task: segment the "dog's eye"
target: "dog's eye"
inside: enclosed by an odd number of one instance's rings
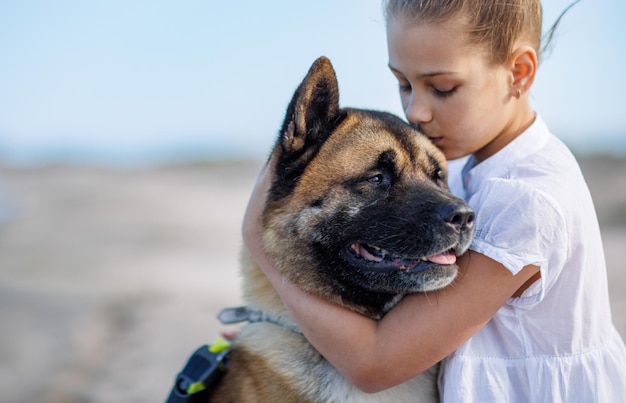
[[[446,174],[444,170],[440,168],[436,167],[432,172],[431,177],[433,181],[437,182],[442,181],[446,181]]]
[[[379,184],[383,183],[384,179],[384,178],[383,174],[378,174],[369,178],[368,181],[369,182],[373,184]]]
[[[391,179],[389,175],[384,172],[382,172],[375,175],[369,177],[366,181],[370,186],[376,189],[376,191],[385,191],[385,192],[389,190],[391,186]]]

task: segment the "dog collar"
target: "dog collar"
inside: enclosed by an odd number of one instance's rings
[[[260,310],[249,308],[251,307],[243,306],[242,307],[226,308],[221,311],[217,316],[222,324],[231,324],[243,322],[269,322],[281,326],[299,334],[302,334],[301,330],[295,325],[291,323],[288,323],[279,316],[274,316]]]

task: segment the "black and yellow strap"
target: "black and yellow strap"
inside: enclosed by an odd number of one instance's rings
[[[206,402],[212,389],[223,375],[228,365],[228,355],[230,351],[230,342],[222,338],[218,338],[211,346],[204,345],[196,350],[192,355],[183,369],[178,375],[166,403],[187,403]]]

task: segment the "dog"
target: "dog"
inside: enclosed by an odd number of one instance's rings
[[[473,214],[469,206],[449,192],[446,182],[446,161],[441,152],[423,135],[396,116],[383,112],[339,107],[338,85],[334,69],[327,58],[319,57],[293,95],[269,160],[273,178],[261,220],[261,241],[269,258],[286,278],[308,292],[377,320],[381,318],[407,294],[439,289],[451,284],[459,268],[450,262],[450,254],[461,255],[471,243]],[[437,401],[436,367],[402,384],[376,394],[367,394],[354,387],[313,348],[299,331],[273,288],[255,263],[244,249],[241,266],[244,296],[249,312],[255,312],[262,320],[246,324],[233,341],[228,369],[210,397],[211,402],[310,402]]]

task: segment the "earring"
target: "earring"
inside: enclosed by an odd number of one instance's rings
[[[522,89],[518,88],[515,95],[516,99],[520,99],[521,95],[521,90]]]

